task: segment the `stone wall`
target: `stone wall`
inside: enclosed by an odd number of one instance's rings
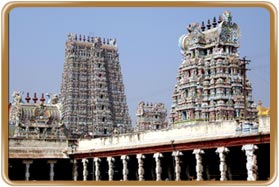
[[[171,144],[171,140],[175,143],[179,143],[192,142],[204,140],[226,139],[227,138],[237,137],[260,133],[269,134],[270,132],[270,124],[269,117],[259,117],[259,131],[252,133],[246,133],[240,134],[235,131],[238,125],[236,121],[222,121],[209,123],[207,122],[194,122],[185,124],[181,124],[180,127],[169,129],[165,129],[158,131],[150,131],[119,135],[110,137],[106,137],[94,139],[84,139],[79,141],[79,145],[76,151],[82,152],[91,150],[100,151],[122,149],[137,148],[149,146]]]
[[[28,139],[10,138],[9,141],[9,158],[67,158],[66,152],[68,148],[68,141],[66,140],[61,140],[41,139]]]

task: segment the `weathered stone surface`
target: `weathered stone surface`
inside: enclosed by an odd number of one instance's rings
[[[37,139],[24,139],[10,138],[9,141],[9,158],[68,158],[67,154],[66,153],[68,149],[68,141],[66,140],[57,140],[49,139],[45,140]]]
[[[179,128],[164,129],[159,131],[149,131],[137,133],[132,133],[103,138],[91,139],[83,139],[79,141],[79,146],[77,150],[79,152],[85,152],[88,150],[93,149],[97,151],[114,150],[145,147],[147,146],[162,145],[172,144],[170,140],[172,140],[176,143],[182,143],[200,141],[222,139],[237,137],[241,137],[248,136],[252,134],[269,134],[268,123],[269,125],[269,119],[261,119],[259,125],[262,130],[254,133],[242,134],[236,134],[235,130],[238,124],[234,121],[228,121],[209,123],[211,122],[194,122],[191,124],[183,125]],[[169,137],[167,138],[161,138],[163,137]]]

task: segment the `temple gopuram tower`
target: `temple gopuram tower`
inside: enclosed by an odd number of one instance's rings
[[[173,95],[173,102],[170,114],[170,124],[177,124],[181,122],[198,121],[239,120],[255,120],[257,113],[252,97],[252,85],[246,77],[246,68],[247,60],[240,58],[238,50],[239,46],[240,30],[237,24],[232,22],[232,17],[230,12],[226,11],[220,16],[217,22],[215,16],[211,25],[209,19],[206,26],[203,21],[201,26],[196,23],[190,24],[187,29],[189,33],[181,36],[179,40],[179,45],[183,58],[178,71],[177,80]]]
[[[151,130],[157,130],[167,128],[167,109],[166,109],[164,104],[162,103],[146,103],[142,101],[138,104],[136,115],[137,116],[136,125],[136,130],[140,131]]]
[[[61,87],[61,96],[63,107],[62,113],[63,117],[63,121],[73,136],[83,136],[88,135],[96,137],[97,136],[105,136],[110,135],[121,126],[121,132],[125,132],[129,130],[131,126],[131,122],[128,111],[128,107],[126,101],[126,97],[124,93],[124,87],[119,60],[118,48],[115,39],[102,39],[99,37],[89,37],[73,34],[68,34],[68,38],[66,42],[64,68]]]

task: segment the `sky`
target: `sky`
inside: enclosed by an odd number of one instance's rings
[[[136,117],[136,109],[139,101],[164,103],[169,113],[172,100],[172,95],[176,81],[176,77],[182,57],[178,45],[178,40],[180,36],[187,33],[186,27],[191,23],[212,20],[214,16],[219,17],[226,9],[232,13],[233,19],[240,27],[241,35],[239,52],[241,57],[245,56],[252,61],[248,67],[248,78],[252,83],[254,101],[262,100],[264,106],[270,106],[270,17],[268,10],[261,8],[246,8],[242,7],[236,8],[227,7],[215,8],[190,8],[186,7],[180,8],[114,8],[94,8],[90,7],[82,8],[48,8],[14,8],[9,15],[9,90],[10,98],[13,91],[24,91],[24,99],[28,91],[32,96],[35,91],[39,96],[43,93],[59,93],[62,77],[64,58],[65,43],[68,33],[72,33],[109,38],[116,38],[119,49],[119,56],[129,111],[134,126]]]

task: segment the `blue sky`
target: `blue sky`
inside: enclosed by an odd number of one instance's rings
[[[137,104],[141,101],[152,102],[164,102],[169,112],[171,104],[173,91],[179,66],[182,58],[178,44],[178,40],[181,35],[187,33],[186,26],[191,23],[205,21],[217,17],[227,10],[232,13],[233,21],[239,25],[241,32],[241,39],[240,56],[245,56],[252,61],[249,66],[248,78],[252,83],[254,101],[262,100],[265,106],[269,106],[270,80],[270,16],[269,12],[263,8],[232,8],[228,7],[216,8],[148,8],[14,8],[9,15],[9,94],[15,90],[39,94],[44,93],[58,93],[60,89],[64,60],[65,41],[68,33],[73,33],[110,38],[116,38],[119,47],[120,61],[130,115],[134,123]]]

